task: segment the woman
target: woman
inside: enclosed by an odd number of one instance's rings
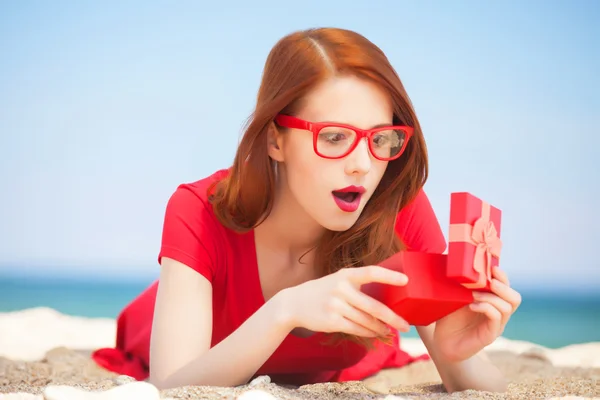
[[[232,386],[242,384],[260,374],[269,374],[274,381],[296,384],[363,379],[385,368],[402,366],[417,360],[400,349],[398,331],[407,332],[409,325],[387,307],[359,291],[362,284],[372,282],[405,285],[408,277],[375,265],[401,249],[442,253],[446,248],[444,237],[423,188],[427,175],[427,153],[419,123],[402,84],[382,51],[358,33],[339,29],[316,29],[292,33],[279,41],[268,55],[254,113],[241,141],[232,167],[193,183],[180,185],[167,203],[159,261],[161,265],[160,279],[136,299],[119,315],[116,348],[96,351],[93,359],[108,369],[152,382],[159,388],[193,385]],[[478,353],[498,336],[521,301],[518,293],[511,289],[504,273],[496,270],[492,293],[475,293],[475,302],[430,326],[417,329],[448,391],[469,389],[504,390],[505,383],[499,371]],[[380,339],[391,336],[391,346]]]

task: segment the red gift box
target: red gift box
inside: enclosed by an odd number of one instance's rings
[[[499,266],[499,259],[502,243],[500,239],[501,217],[501,210],[478,198],[469,193],[463,192],[451,193],[450,210],[450,226],[448,242],[447,276],[468,288],[484,291],[490,291],[491,274],[492,268]]]
[[[448,278],[446,274],[446,268],[447,256],[442,254],[402,251],[377,264],[386,268],[402,272],[409,278],[406,286],[398,286],[376,283],[367,284],[362,286],[362,291],[385,304],[409,323],[414,326],[427,326],[443,317],[472,302],[473,298],[471,290]]]

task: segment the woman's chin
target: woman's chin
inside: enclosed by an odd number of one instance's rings
[[[355,212],[351,213],[344,213],[340,215],[340,213],[334,213],[338,214],[325,219],[321,224],[325,229],[336,232],[341,232],[349,230],[356,222],[360,214],[359,209]]]

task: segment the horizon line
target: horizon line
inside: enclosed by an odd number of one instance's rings
[[[39,284],[43,282],[52,283],[87,283],[110,284],[118,285],[123,284],[127,285],[132,284],[148,285],[159,279],[160,266],[153,268],[135,269],[128,272],[115,273],[115,270],[97,270],[79,271],[71,269],[53,270],[26,270],[2,269],[0,263],[0,285],[5,279],[11,283],[20,283],[25,282],[33,284]],[[576,295],[586,297],[600,297],[597,286],[592,284],[588,285],[573,284],[568,286],[562,285],[558,282],[546,283],[541,285],[531,282],[519,282],[518,289],[522,294],[535,295],[548,295],[552,293],[563,295]]]

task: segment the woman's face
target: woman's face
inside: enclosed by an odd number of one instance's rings
[[[370,152],[367,139],[362,139],[351,153],[341,159],[325,159],[316,154],[313,148],[313,134],[310,130],[287,129],[282,133],[276,134],[276,145],[270,143],[269,150],[270,156],[279,162],[279,174],[283,177],[282,181],[302,209],[320,225],[329,230],[340,231],[349,229],[356,221],[378,185],[386,169],[388,162],[376,159]],[[343,76],[330,79],[317,87],[303,99],[302,106],[294,116],[312,122],[330,122],[346,124],[363,129],[368,129],[383,125],[392,125],[393,119],[392,104],[387,94],[373,83],[353,76]],[[319,139],[320,148],[325,149],[338,140],[335,135]],[[341,193],[345,189],[354,192],[359,189],[362,193]]]

